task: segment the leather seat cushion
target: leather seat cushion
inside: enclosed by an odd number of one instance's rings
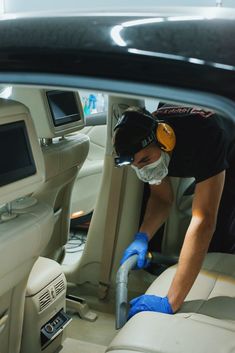
[[[181,309],[175,315],[169,315],[152,312],[143,312],[136,315],[129,320],[114,339],[106,351],[116,353],[119,351],[170,353],[183,352],[207,353],[205,352],[235,352],[235,255],[216,253],[211,253],[206,256],[202,269],[199,274]],[[162,273],[147,290],[146,294],[153,294],[162,296],[166,295],[172,280],[176,271],[176,266],[173,266]]]

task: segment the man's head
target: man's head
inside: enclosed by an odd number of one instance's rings
[[[135,156],[137,154],[145,154],[145,151],[149,150],[149,147],[157,147],[156,130],[158,125],[158,121],[146,110],[138,107],[132,107],[127,109],[119,120],[117,124],[114,129],[115,133],[114,138],[114,148],[117,155],[116,161],[116,165],[120,165],[118,166],[129,164],[134,162]]]
[[[116,166],[123,166],[129,164],[134,168],[139,179],[152,185],[154,184],[159,185],[168,173],[168,165],[171,158],[167,152],[172,151],[175,145],[175,134],[172,128],[163,122],[160,122],[155,118],[148,111],[144,109],[133,107],[125,111],[120,119],[114,129],[115,133],[114,138],[114,147],[117,154],[115,161]]]

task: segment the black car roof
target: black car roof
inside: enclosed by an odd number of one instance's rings
[[[36,17],[29,16],[12,19],[3,18],[0,22],[0,71],[42,72],[74,74],[94,77],[125,80],[134,82],[153,83],[183,88],[191,88],[218,94],[230,98],[235,99],[235,10],[214,10],[214,14],[206,13],[204,9],[197,9],[196,13],[191,9],[186,12],[178,13],[174,16],[173,11],[169,11],[170,15],[161,12],[138,14],[88,14],[78,15],[74,14]]]

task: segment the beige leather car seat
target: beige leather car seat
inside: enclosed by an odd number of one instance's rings
[[[217,353],[226,353],[235,352],[235,255],[218,253],[208,253],[202,268],[182,307],[175,315],[169,315],[152,312],[143,312],[138,314],[131,318],[121,330],[108,347],[107,352],[118,353],[136,352],[177,353],[191,352],[194,353],[206,353],[210,352]],[[165,296],[167,293],[173,277],[176,271],[176,266],[173,266],[161,274],[147,290],[146,294]]]
[[[170,213],[168,218],[166,222],[165,221],[164,234],[162,244],[162,254],[170,256],[179,256],[180,252],[184,239],[187,229],[191,220],[192,210],[192,204],[194,189],[194,178],[185,178],[171,177],[170,179],[172,187],[174,194],[174,198]]]
[[[78,92],[70,92],[74,97],[75,104],[80,120],[71,123],[65,122],[56,127],[52,111],[47,94],[53,92],[64,95],[70,91],[59,91],[45,90],[33,88],[20,88],[14,87],[12,93],[13,98],[23,102],[28,101],[30,110],[35,123],[38,136],[41,140],[46,172],[46,178],[45,182],[35,194],[35,197],[46,202],[52,206],[54,211],[55,222],[53,234],[48,245],[41,255],[51,258],[61,263],[65,254],[65,245],[68,239],[70,220],[70,205],[72,188],[78,172],[82,166],[87,156],[89,148],[89,137],[83,134],[77,134],[74,136],[66,136],[69,134],[84,128],[84,119],[83,112]]]
[[[33,123],[27,108],[19,103],[0,99],[0,136],[1,154],[0,177],[0,195],[1,203],[8,206],[1,206],[0,213],[0,353],[18,353],[20,349],[23,315],[24,300],[27,280],[34,263],[48,242],[53,230],[53,210],[49,205],[29,196],[41,186],[45,178],[45,174],[43,158]]]
[[[107,129],[106,125],[98,125],[96,126],[87,126],[82,129],[81,132],[89,137],[90,141],[90,145],[89,152],[87,158],[82,167],[75,181],[72,195],[71,206],[71,214],[81,211],[83,215],[87,215],[93,211],[98,193],[100,187],[103,169],[105,152]]]

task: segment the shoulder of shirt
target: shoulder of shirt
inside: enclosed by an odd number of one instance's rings
[[[204,118],[208,118],[214,115],[215,114],[213,111],[200,108],[196,107],[180,106],[164,105],[162,106],[152,113],[153,116],[157,118],[163,118],[169,116],[173,117],[182,116],[196,116]]]

